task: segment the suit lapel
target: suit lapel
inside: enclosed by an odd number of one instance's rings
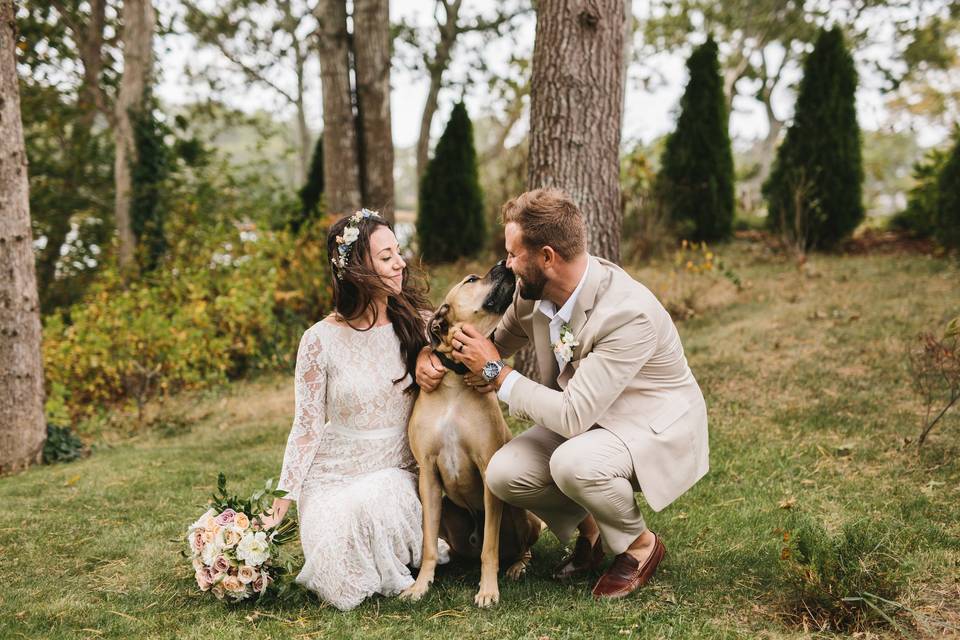
[[[582,344],[581,334],[591,311],[595,305],[600,284],[603,278],[602,266],[598,259],[591,256],[586,280],[578,295],[572,311],[569,325],[576,340]],[[563,389],[574,372],[572,365],[568,362],[562,370],[558,372],[558,385]],[[579,345],[573,349],[575,359],[582,357]],[[548,323],[545,324],[549,333]],[[542,313],[538,315],[545,318]]]
[[[557,363],[550,343],[549,320],[539,309],[540,300],[534,306],[532,317],[534,341],[541,381],[545,382],[555,378],[557,374]]]

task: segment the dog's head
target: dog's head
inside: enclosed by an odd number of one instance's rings
[[[430,328],[431,341],[435,348],[449,354],[452,332],[462,324],[467,323],[474,325],[483,335],[489,335],[513,300],[516,284],[514,274],[506,268],[505,262],[501,260],[483,277],[473,274],[467,276],[451,289],[446,296],[443,303],[431,319]]]

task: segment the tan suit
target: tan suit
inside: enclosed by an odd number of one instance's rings
[[[539,303],[516,297],[494,333],[494,341],[503,357],[511,355],[531,339],[535,344],[542,385],[523,377],[514,382],[509,395],[510,414],[532,420],[537,425],[504,447],[490,462],[488,484],[503,500],[539,512],[527,502],[539,499],[551,503],[542,517],[562,540],[587,511],[597,516],[592,501],[602,510],[612,502],[625,503],[627,493],[638,487],[654,512],[662,510],[704,476],[709,467],[706,409],[702,393],[688,366],[674,322],[654,295],[615,264],[592,256],[589,268],[568,324],[578,342],[571,361],[560,371],[550,343],[548,318],[538,310]],[[600,523],[605,545],[619,554],[645,527],[635,505],[621,504]],[[617,496],[600,483],[616,482]],[[572,499],[569,510],[565,507],[564,497]],[[626,527],[617,526],[617,519],[625,519]]]

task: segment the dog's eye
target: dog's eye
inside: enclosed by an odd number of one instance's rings
[[[475,275],[471,275],[466,279],[466,283],[470,283],[478,281],[480,279],[479,277]]]

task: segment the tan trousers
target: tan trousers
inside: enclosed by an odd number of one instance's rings
[[[486,482],[491,491],[507,503],[530,510],[545,522],[561,542],[567,542],[576,527],[589,512],[597,522],[605,548],[616,555],[623,552],[647,528],[633,492],[638,489],[629,452],[621,440],[609,431],[598,426],[569,440],[537,424],[503,446],[491,459],[486,470]]]

